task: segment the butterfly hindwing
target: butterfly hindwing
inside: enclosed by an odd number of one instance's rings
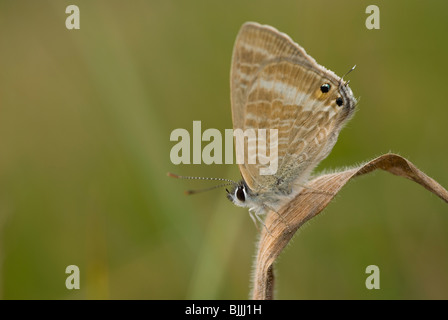
[[[240,165],[240,171],[248,187],[257,193],[265,192],[277,188],[287,192],[294,183],[305,183],[311,170],[331,151],[340,130],[351,114],[351,106],[355,103],[354,98],[341,91],[341,79],[332,72],[317,64],[313,58],[306,54],[305,50],[296,44],[286,35],[268,26],[264,26],[254,23],[245,23],[241,29],[235,44],[232,62],[231,80],[232,112],[234,129],[277,129],[278,153],[278,169],[275,175],[260,175],[260,169],[267,166],[260,163],[248,163],[246,154],[244,163]],[[257,152],[246,139],[244,147],[248,152]],[[342,95],[345,100],[346,105],[340,107],[335,100]],[[323,84],[328,85],[328,90],[320,89]],[[267,133],[267,143],[268,149],[271,142]]]

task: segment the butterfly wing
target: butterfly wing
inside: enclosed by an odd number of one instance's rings
[[[263,192],[275,188],[288,192],[295,183],[304,183],[313,168],[329,154],[337,139],[339,132],[353,112],[356,102],[350,89],[337,75],[321,66],[286,35],[269,26],[263,26],[256,23],[247,23],[242,26],[235,43],[232,60],[231,77],[231,98],[234,129],[278,129],[278,169],[274,175],[261,175],[259,170],[268,166],[258,162],[250,164],[246,153],[244,163],[239,165],[242,176],[249,188],[256,192]],[[249,149],[251,139],[245,139],[244,146],[245,153],[256,152],[253,148]],[[320,87],[325,84],[330,84],[329,92],[323,92]],[[268,147],[270,142],[268,133],[267,142]]]

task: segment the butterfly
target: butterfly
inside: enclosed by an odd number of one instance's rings
[[[231,101],[233,129],[278,129],[277,139],[278,169],[274,175],[261,175],[259,170],[267,165],[259,163],[250,163],[246,161],[238,166],[243,179],[226,192],[228,199],[238,206],[247,207],[254,223],[256,218],[262,223],[260,216],[271,210],[278,212],[280,208],[299,194],[306,184],[314,168],[330,153],[336,142],[340,131],[353,115],[357,101],[347,83],[333,72],[320,65],[286,34],[280,32],[273,27],[252,22],[246,22],[241,28],[237,36],[234,46],[231,67]],[[245,138],[244,147],[248,151],[248,142]]]

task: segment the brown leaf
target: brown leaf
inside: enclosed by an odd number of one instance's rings
[[[377,169],[382,169],[395,175],[407,178],[416,182],[435,194],[448,203],[448,191],[434,180],[426,175],[403,157],[393,154],[385,154],[358,167],[339,172],[319,176],[308,183],[301,193],[277,213],[271,211],[267,215],[265,221],[266,228],[262,231],[257,248],[257,256],[255,260],[252,299],[273,299],[274,280],[273,265],[276,259],[299,228],[306,222],[321,212],[348,181],[355,177],[369,173]]]

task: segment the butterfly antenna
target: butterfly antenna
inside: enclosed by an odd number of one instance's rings
[[[219,188],[233,184],[234,183],[227,182],[229,183],[222,184],[215,186],[207,188],[202,189],[190,190],[186,190],[185,193],[186,195],[190,195],[200,193],[207,191],[208,191]]]
[[[185,194],[190,195],[199,193],[219,188],[224,186],[233,185],[238,185],[238,183],[230,179],[220,178],[205,177],[187,176],[183,176],[168,172],[167,174],[170,178],[171,177],[179,179],[198,180],[206,180],[221,181],[225,181],[227,182],[216,186],[215,186],[207,188],[195,190],[189,190],[185,191]]]

